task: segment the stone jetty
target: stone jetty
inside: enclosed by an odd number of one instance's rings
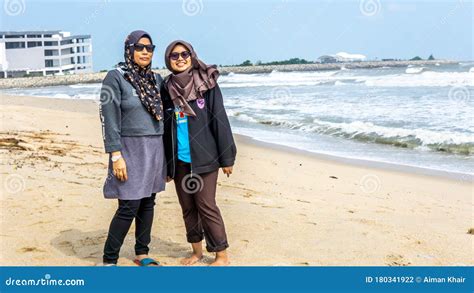
[[[319,64],[321,63],[307,64],[274,65],[238,66],[229,66],[219,67],[220,74],[239,73],[243,74],[262,73],[269,73],[276,70],[281,72],[296,71],[309,71],[332,70],[338,70],[344,68],[348,69],[367,68],[393,67],[418,66],[422,66],[438,64],[457,64],[457,61],[445,60],[421,60],[417,61],[369,61],[359,62],[333,63]],[[54,76],[26,77],[22,78],[12,78],[0,79],[0,89],[13,88],[25,88],[64,85],[92,83],[100,83],[104,78],[107,72],[98,72],[96,73],[77,74]],[[169,71],[164,69],[154,70],[163,76],[169,75]]]

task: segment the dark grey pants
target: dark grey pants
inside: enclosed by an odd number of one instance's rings
[[[190,164],[178,160],[176,168],[176,175],[174,179],[176,190],[183,214],[187,236],[187,241],[191,243],[196,243],[201,241],[205,238],[207,251],[212,252],[218,252],[224,250],[229,246],[227,240],[224,223],[219,209],[216,203],[216,189],[218,174],[218,170],[212,172],[201,174],[194,174],[190,178]]]

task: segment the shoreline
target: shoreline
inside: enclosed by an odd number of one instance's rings
[[[339,70],[343,68],[352,69],[367,69],[385,67],[402,67],[412,65],[419,66],[439,64],[458,64],[463,61],[446,60],[440,59],[441,60],[391,61],[374,61],[352,62],[331,63],[319,64],[321,63],[303,64],[275,65],[234,66],[230,66],[218,67],[221,74],[237,73],[246,74],[269,73],[276,70],[281,72],[294,71],[312,71]],[[26,88],[77,84],[100,83],[104,79],[107,72],[96,72],[94,73],[76,74],[70,75],[12,78],[0,79],[0,89],[19,88]],[[163,77],[169,74],[168,69],[154,69],[154,71],[162,75]]]
[[[234,266],[466,266],[474,264],[472,253],[473,221],[472,183],[384,169],[353,165],[320,158],[315,155],[264,144],[236,134],[237,156],[233,174],[228,178],[219,171],[216,200],[226,223],[231,261]],[[27,263],[34,266],[91,266],[101,262],[103,246],[107,236],[109,224],[117,208],[116,200],[104,199],[102,188],[107,175],[108,156],[104,152],[97,104],[93,101],[15,97],[0,95],[2,127],[0,152],[4,158],[1,169],[0,203],[2,207],[2,226],[0,264],[7,266],[17,266]],[[178,266],[180,258],[188,256],[191,247],[186,241],[182,212],[175,191],[174,183],[170,182],[157,198],[156,212],[151,234],[150,256],[167,266]],[[134,225],[132,225],[121,250],[118,266],[133,266]],[[197,265],[204,266],[212,262],[213,255],[205,251],[203,260]]]
[[[243,141],[266,148],[269,148],[282,151],[287,151],[327,161],[344,165],[348,165],[396,172],[413,174],[457,181],[462,181],[469,182],[474,180],[474,174],[472,174],[434,169],[426,168],[410,165],[399,164],[395,163],[371,160],[340,156],[308,151],[293,147],[279,144],[271,142],[261,141],[247,135],[237,134],[233,135],[238,137]]]
[[[299,148],[271,142],[262,141],[247,135],[234,133],[234,136],[239,138],[243,141],[257,146],[303,155],[330,162],[344,165],[347,164],[355,166],[405,173],[409,173],[417,175],[428,176],[458,181],[472,182],[474,179],[474,174],[465,173],[433,169],[410,165],[388,162],[340,156],[303,150]],[[98,105],[94,100],[86,99],[77,99],[75,100],[49,97],[29,96],[17,96],[0,93],[2,99],[6,97],[17,98],[25,100],[12,102],[21,105],[31,104],[36,102],[35,107],[50,109],[64,109],[72,100],[75,105],[74,112],[90,113],[90,104]],[[47,102],[54,101],[54,103]]]

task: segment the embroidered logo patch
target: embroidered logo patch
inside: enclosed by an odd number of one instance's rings
[[[200,109],[203,109],[205,106],[205,100],[204,98],[200,98],[196,100],[197,104]]]

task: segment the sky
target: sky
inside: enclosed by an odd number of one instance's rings
[[[123,59],[123,42],[128,33],[139,28],[150,33],[157,47],[153,59],[153,67],[164,67],[163,54],[166,47],[174,39],[182,39],[192,43],[198,55],[205,63],[224,65],[240,64],[245,60],[268,62],[296,57],[313,61],[322,55],[344,52],[366,55],[370,59],[395,58],[408,59],[418,55],[426,59],[431,53],[436,58],[460,60],[473,60],[473,2],[464,0],[440,1],[387,1],[381,0],[339,1],[302,1],[298,0],[248,1],[187,0],[179,1],[159,1],[89,0],[83,1],[1,0],[0,31],[33,30],[62,30],[77,34],[88,34],[92,35],[94,71],[109,69]]]

